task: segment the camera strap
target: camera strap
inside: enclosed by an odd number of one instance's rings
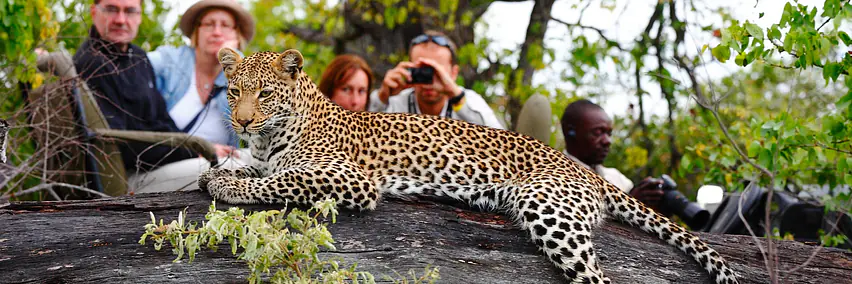
[[[188,133],[195,125],[202,114],[206,112],[210,104],[216,97],[225,87],[219,86],[214,87],[209,96],[207,101],[202,108],[195,116],[181,131]]]
[[[452,118],[453,106],[460,102],[464,98],[465,90],[463,89],[460,95],[456,96],[452,98],[447,101],[447,105],[445,107],[445,117]],[[415,102],[415,95],[413,91],[408,98],[408,105],[409,113],[418,114],[417,108]]]

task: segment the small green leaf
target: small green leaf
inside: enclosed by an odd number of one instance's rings
[[[769,30],[769,39],[772,40],[777,40],[781,39],[782,35],[777,25],[773,25]]]
[[[852,37],[850,37],[850,35],[843,31],[838,31],[838,37],[842,40],[845,45],[852,45]]]
[[[754,157],[758,155],[758,153],[762,147],[758,141],[752,141],[750,145],[747,150],[749,158],[750,157]]]
[[[852,158],[840,158],[837,165],[837,170],[840,174],[841,173],[847,172],[847,170],[850,164],[851,161],[852,163]]]
[[[764,12],[760,12],[759,14],[759,18],[762,18],[764,16]]]
[[[842,74],[842,66],[840,63],[836,63],[830,62],[832,63],[826,63],[823,68],[823,78],[827,81],[836,81],[838,77]]]
[[[711,54],[718,60],[723,63],[724,63],[729,59],[730,59],[731,52],[730,51],[730,47],[726,45],[720,45],[711,49]]]
[[[758,164],[759,164],[764,167],[771,170],[772,168],[772,154],[770,150],[764,148],[763,150],[762,148],[758,156]]]
[[[746,22],[744,25],[746,30],[749,34],[750,35],[756,39],[761,41],[764,40],[764,35],[763,31],[760,27],[755,24]]]

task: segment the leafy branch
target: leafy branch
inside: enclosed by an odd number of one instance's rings
[[[248,279],[250,283],[261,283],[262,277],[271,273],[270,283],[341,283],[345,281],[355,283],[375,283],[374,277],[368,272],[355,272],[355,265],[343,270],[336,260],[320,260],[317,254],[323,249],[335,250],[334,241],[326,226],[319,221],[320,217],[329,218],[334,222],[338,213],[333,200],[326,200],[305,211],[294,209],[287,213],[277,210],[270,210],[255,212],[246,215],[244,210],[238,207],[232,207],[225,211],[217,210],[214,200],[205,216],[207,221],[200,226],[186,221],[186,208],[178,214],[178,219],[166,224],[161,220],[157,223],[155,216],[151,213],[151,223],[144,225],[145,231],[138,244],[145,245],[146,240],[153,240],[155,250],[160,250],[167,240],[173,248],[173,253],[177,255],[175,262],[187,255],[191,264],[199,250],[204,246],[215,251],[220,243],[227,240],[234,255],[238,255],[238,259],[245,261],[251,273]],[[427,268],[422,278],[411,273],[414,283],[433,282],[439,278],[438,270]],[[315,274],[318,280],[311,279]]]

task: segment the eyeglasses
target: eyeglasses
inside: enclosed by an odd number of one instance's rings
[[[414,46],[420,44],[431,41],[435,43],[440,46],[448,48],[451,52],[453,57],[455,57],[455,47],[448,38],[438,35],[433,35],[423,34],[418,36],[411,40],[409,47],[409,49]]]
[[[111,5],[105,6],[97,5],[99,10],[106,13],[110,17],[119,15],[123,10],[117,6]],[[141,10],[137,8],[133,7],[129,7],[123,9],[124,14],[128,17],[137,17],[141,15]]]
[[[204,22],[200,23],[199,28],[201,30],[209,31],[213,31],[217,25],[222,28],[222,30],[228,31],[232,31],[236,29],[236,25],[233,23],[227,23],[223,22],[219,23],[214,21],[210,21],[208,22]]]

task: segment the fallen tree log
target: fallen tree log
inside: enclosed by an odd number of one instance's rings
[[[144,246],[138,244],[144,225],[150,221],[149,211],[167,222],[177,218],[178,212],[188,207],[188,220],[201,222],[212,200],[205,192],[186,192],[146,194],[124,197],[83,201],[43,202],[14,202],[0,206],[0,283],[244,283],[249,271],[226,248],[215,252],[204,249],[191,264],[185,258],[177,263],[169,245],[156,252],[150,242]],[[526,234],[514,227],[504,217],[427,201],[408,202],[397,200],[386,200],[374,211],[364,213],[341,211],[336,223],[328,225],[336,241],[337,251],[323,252],[320,257],[341,257],[344,265],[358,264],[358,270],[371,272],[380,280],[386,275],[396,278],[397,274],[406,275],[411,268],[420,275],[428,264],[437,267],[441,276],[440,283],[563,283],[555,268],[539,253]],[[615,283],[710,283],[709,277],[695,262],[676,249],[638,230],[610,221],[597,230],[593,240],[604,271]],[[768,278],[762,257],[750,236],[698,234],[726,258],[741,276],[741,283],[768,283]],[[852,283],[852,252],[825,248],[815,255],[808,266],[782,275],[784,283]],[[790,241],[778,242],[782,270],[788,270],[805,262],[816,247]],[[244,206],[251,209],[276,208],[268,206]],[[218,209],[227,209],[226,204],[217,204]]]

